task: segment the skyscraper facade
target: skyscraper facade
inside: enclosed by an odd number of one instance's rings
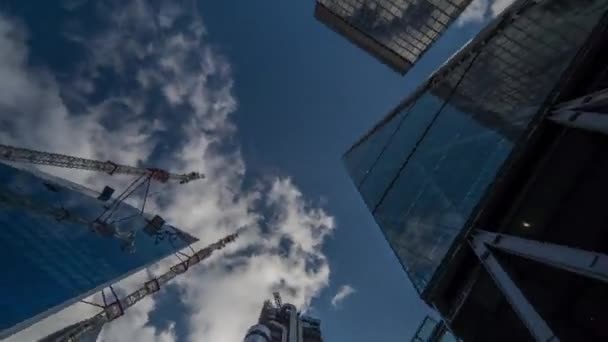
[[[533,1],[521,1],[515,20],[508,11],[436,72],[411,95],[406,98],[379,123],[350,148],[343,157],[347,170],[377,222],[418,291],[424,292],[440,264],[458,242],[469,216],[513,148],[515,140],[521,136],[601,17],[604,1],[555,0],[538,4]]]
[[[605,229],[606,215],[596,202],[608,189],[604,176],[608,168],[604,151],[608,146],[606,120],[608,21],[608,2],[604,0],[518,0],[349,149],[344,156],[345,165],[355,185],[414,286],[427,303],[437,309],[456,336],[466,341],[603,340],[608,338],[606,307],[608,269],[598,264],[608,262],[608,234]]]
[[[248,330],[244,342],[323,342],[320,327],[320,320],[300,314],[294,305],[278,303],[275,307],[270,301],[266,301],[263,305],[258,322]]]
[[[426,0],[422,1],[414,0],[317,0],[315,11],[315,17],[321,22],[396,71],[402,74],[407,72],[442,34],[448,27],[464,10],[471,0]]]
[[[84,298],[198,240],[166,223],[159,216],[151,217],[122,202],[108,199],[109,191],[101,194],[61,179],[39,172],[22,170],[0,163],[0,244],[0,268],[5,274],[0,282],[0,290],[4,294],[0,300],[0,340]]]

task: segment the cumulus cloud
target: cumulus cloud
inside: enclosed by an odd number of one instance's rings
[[[356,290],[350,285],[342,285],[334,296],[331,300],[331,305],[335,308],[336,308],[348,297],[356,293]]]
[[[463,12],[457,20],[457,25],[462,26],[466,24],[476,23],[480,23],[489,18],[496,18],[505,9],[512,4],[516,0],[473,0]]]
[[[510,6],[511,4],[515,2],[515,0],[494,0],[491,6],[491,8],[492,16],[495,17],[501,14],[503,10]]]
[[[230,117],[237,107],[230,64],[207,41],[207,34],[194,2],[184,1],[178,5],[135,0],[128,2],[66,2],[76,18],[84,10],[93,11],[103,25],[98,31],[80,32],[77,25],[68,26],[62,35],[83,48],[85,57],[75,62],[71,74],[55,74],[51,69],[28,64],[27,28],[13,19],[0,16],[0,142],[127,164],[162,166],[176,172],[200,171],[207,175],[205,180],[184,185],[154,185],[151,191],[162,194],[150,198],[147,207],[175,225],[198,237],[202,241],[195,247],[200,247],[245,227],[238,241],[172,283],[180,293],[187,331],[178,331],[173,317],[164,317],[167,324],[157,328],[148,319],[158,307],[154,298],[142,301],[124,317],[103,329],[103,341],[143,340],[174,341],[181,335],[192,341],[241,341],[247,328],[256,321],[263,301],[279,290],[284,299],[306,310],[315,296],[328,284],[330,269],[322,250],[323,242],[336,226],[333,217],[307,200],[289,178],[265,175],[264,179],[246,181],[247,169],[236,140],[236,128]],[[94,308],[79,303],[12,337],[9,341],[34,340],[68,324],[93,314]],[[120,188],[130,182],[129,178],[47,167],[45,171],[97,189],[107,184]],[[132,290],[152,274],[159,274],[177,260],[166,260],[121,282],[117,291],[124,293]],[[109,79],[114,80],[111,87],[103,84]],[[136,206],[141,199],[134,198],[130,201]]]
[[[148,314],[154,309],[155,301],[150,298],[141,301],[129,311],[128,316],[115,321],[102,332],[101,341],[108,342],[139,341],[164,342],[172,342],[176,340],[175,323],[170,323],[165,329],[158,329],[148,324]]]
[[[457,20],[457,24],[460,26],[471,23],[478,23],[483,21],[486,16],[489,6],[489,0],[473,0],[462,13]]]

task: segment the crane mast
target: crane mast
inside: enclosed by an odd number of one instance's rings
[[[172,180],[178,181],[181,184],[187,183],[193,180],[204,178],[204,175],[194,172],[183,174],[175,174],[156,168],[142,168],[118,164],[108,161],[102,161],[48,152],[34,150],[7,145],[0,144],[0,160],[15,162],[21,162],[76,169],[105,172],[111,175],[116,174],[139,175],[151,175],[152,178],[162,183]]]
[[[226,245],[234,241],[238,236],[238,232],[227,236],[189,256],[186,260],[174,265],[166,272],[160,276],[147,282],[137,290],[120,299],[116,298],[115,302],[106,305],[102,311],[96,315],[80,323],[72,330],[62,332],[59,336],[53,334],[51,339],[44,338],[38,342],[66,342],[79,341],[80,337],[92,330],[100,329],[105,323],[110,322],[122,316],[127,309],[131,307],[144,298],[159,291],[162,286],[178,275],[184,273],[193,265],[195,265],[207,258],[215,251],[223,249]]]

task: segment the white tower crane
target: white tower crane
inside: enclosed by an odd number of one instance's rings
[[[125,311],[144,298],[159,291],[162,286],[175,277],[188,271],[190,267],[199,263],[210,256],[213,252],[222,249],[229,243],[233,242],[238,236],[238,232],[233,234],[229,235],[189,256],[187,259],[173,266],[166,272],[160,276],[145,283],[142,287],[123,298],[118,298],[111,287],[110,288],[115,297],[115,301],[109,304],[105,304],[105,294],[104,301],[103,311],[92,317],[68,328],[57,332],[42,339],[38,342],[71,342],[80,341],[83,336],[93,331],[101,332],[101,327],[105,324],[123,316]]]
[[[171,180],[175,180],[182,184],[187,183],[193,180],[204,178],[202,174],[195,172],[184,174],[175,174],[156,168],[143,168],[117,164],[110,161],[101,161],[48,152],[34,150],[7,145],[0,144],[0,160],[15,162],[22,162],[85,170],[105,172],[111,175],[116,174],[143,175],[151,175],[151,178],[163,183]]]

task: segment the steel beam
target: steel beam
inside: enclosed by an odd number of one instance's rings
[[[557,268],[565,270],[606,282],[608,282],[608,255],[565,246],[526,239],[513,236],[483,231],[476,231],[475,240],[502,251],[529,259]]]
[[[474,237],[469,242],[484,267],[490,275],[515,312],[525,325],[534,338],[538,341],[547,342],[558,342],[559,339],[544,320],[538,313],[530,302],[526,298],[523,293],[503,268],[487,246],[484,239]]]
[[[603,89],[592,93],[588,94],[575,99],[557,104],[549,115],[548,119],[559,124],[569,127],[588,130],[608,134],[608,89]]]
[[[564,126],[592,131],[602,133],[608,135],[608,113],[593,112],[585,111],[563,110],[559,110],[551,113],[548,119],[554,122]]]
[[[608,89],[604,89],[582,96],[572,100],[566,101],[556,105],[553,110],[580,110],[592,108],[604,107],[608,106]]]

